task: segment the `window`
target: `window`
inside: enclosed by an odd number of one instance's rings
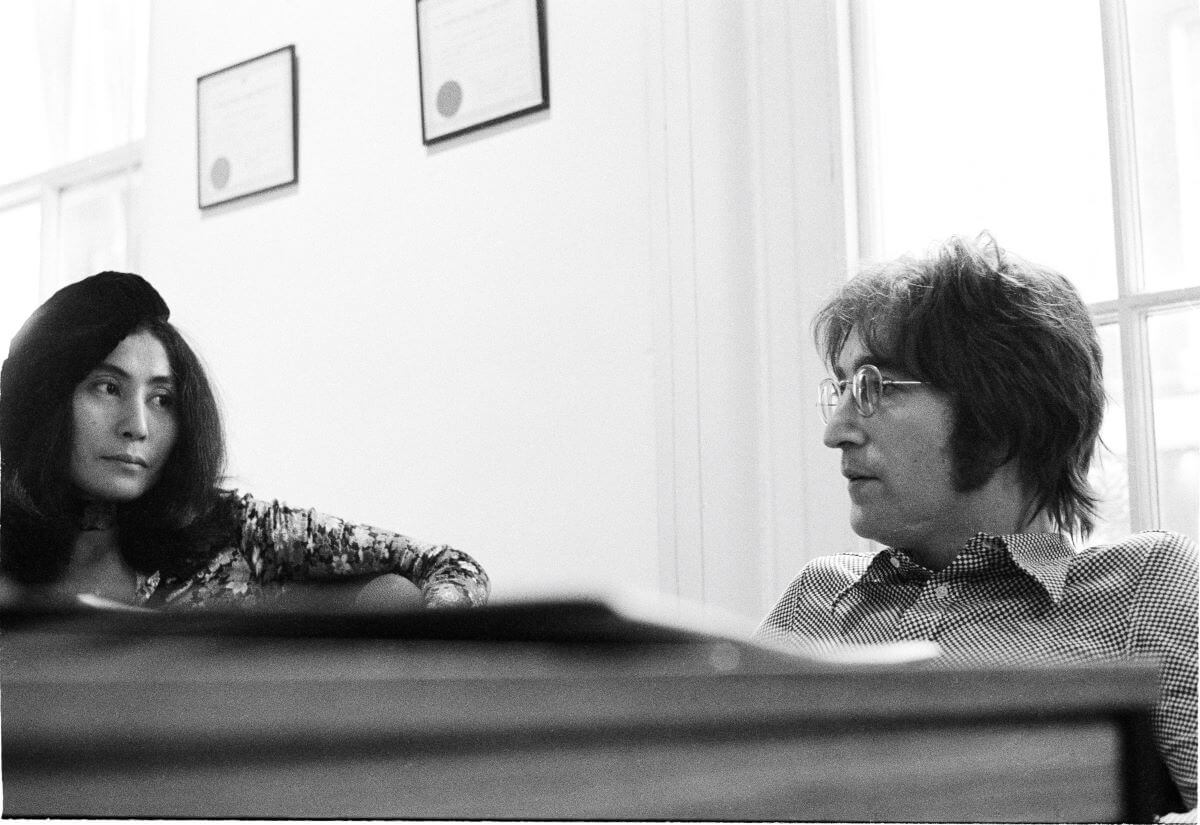
[[[3,266],[4,276],[0,278],[0,331],[5,337],[5,347],[22,322],[37,307],[39,298],[37,274],[39,270],[41,251],[41,202],[25,200],[0,210],[0,256],[4,258]]]
[[[1109,406],[1092,480],[1102,497],[1102,522],[1092,539],[1102,541],[1133,530],[1160,528],[1200,535],[1200,334],[1200,139],[1200,4],[1193,0],[1066,0],[1050,4],[1035,0],[858,0],[852,7],[861,243],[863,257],[887,257],[921,249],[948,235],[990,231],[1003,246],[1071,276],[1091,308],[1104,346]]]
[[[141,140],[144,130],[149,23],[149,0],[90,0],[87,4],[58,0],[12,0],[5,5],[5,22],[0,28],[0,74],[21,80],[5,85],[6,122],[21,125],[0,133],[0,318],[0,347],[4,352],[22,320],[54,289],[102,269],[137,269],[139,226],[136,198],[140,182]]]

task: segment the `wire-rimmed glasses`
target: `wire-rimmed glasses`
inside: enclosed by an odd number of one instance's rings
[[[879,369],[872,364],[865,364],[858,368],[849,380],[823,379],[819,386],[818,406],[824,423],[829,423],[848,384],[857,410],[862,417],[869,417],[875,413],[886,387],[898,385],[921,385],[923,381],[884,379]]]

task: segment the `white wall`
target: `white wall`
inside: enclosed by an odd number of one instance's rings
[[[846,255],[837,92],[836,17],[829,5],[548,0],[550,111],[432,148],[420,143],[414,10],[411,2],[296,0],[174,0],[154,5],[145,160],[143,273],[160,288],[212,371],[226,411],[233,483],[246,490],[462,547],[486,564],[498,594],[560,586],[648,585],[756,616],[805,557],[838,549],[848,531],[835,505],[824,518],[800,516],[837,476],[833,459],[814,455],[811,403],[818,368],[806,335],[813,297],[841,277]],[[299,56],[300,184],[201,213],[196,204],[195,80],[200,75],[290,43]],[[807,112],[817,131],[794,128]]]

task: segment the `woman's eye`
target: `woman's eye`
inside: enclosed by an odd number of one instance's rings
[[[120,391],[119,386],[114,382],[110,380],[99,380],[94,385],[95,389],[102,394],[107,395],[118,395]]]
[[[175,401],[173,396],[166,394],[152,396],[151,402],[164,409],[171,409],[174,405]]]

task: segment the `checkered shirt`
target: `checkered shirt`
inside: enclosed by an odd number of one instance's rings
[[[906,640],[935,640],[944,651],[938,663],[1028,665],[1042,663],[1156,657],[1160,666],[1160,694],[1152,714],[1155,742],[1188,808],[1196,806],[1197,748],[1197,544],[1180,534],[1154,531],[1136,534],[1122,541],[1078,552],[1059,534],[975,535],[947,568],[934,572],[918,564],[904,551],[888,548],[876,553],[841,554],[816,559],[805,566],[758,628],[756,637],[805,649]]]

